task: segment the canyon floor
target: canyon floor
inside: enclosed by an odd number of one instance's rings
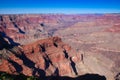
[[[47,74],[45,76],[57,75],[62,76],[78,77],[79,75],[90,74],[98,74],[106,77],[106,80],[115,80],[115,78],[119,77],[120,69],[120,18],[120,14],[82,14],[76,15],[54,14],[21,14],[19,15],[0,15],[0,35],[1,39],[0,44],[0,51],[1,59],[4,63],[1,62],[0,67],[0,71],[2,71],[7,72],[11,74],[12,72],[10,71],[11,67],[14,74],[16,74],[21,73],[30,76],[32,76],[34,71],[36,76],[40,76],[44,74],[39,74],[38,69],[39,71],[39,69]],[[11,56],[9,56],[10,60],[5,58],[4,60],[3,55],[3,50],[6,50],[9,54],[10,52]],[[22,53],[22,55],[20,54],[14,54],[14,50],[13,52],[14,47],[20,48],[20,52],[19,51],[16,53]],[[22,69],[21,71],[17,70],[13,64],[11,63],[15,63],[19,65]],[[7,48],[6,47],[5,45],[15,46],[11,48]],[[29,64],[24,59],[28,59]],[[3,44],[4,41],[5,44]]]

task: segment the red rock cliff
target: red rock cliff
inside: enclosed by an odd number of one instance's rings
[[[65,76],[73,76],[78,73],[73,69],[76,66],[71,64],[77,64],[75,63],[80,62],[80,56],[79,58],[76,52],[72,50],[70,46],[62,42],[61,38],[57,37],[51,37],[51,38],[40,40],[37,41],[33,43],[25,45],[19,47],[15,47],[9,51],[12,53],[6,61],[6,59],[2,59],[2,64],[0,64],[0,71],[4,71],[12,74],[16,74],[20,73],[24,74],[28,76],[33,76],[31,75],[38,76],[49,76],[54,75]]]

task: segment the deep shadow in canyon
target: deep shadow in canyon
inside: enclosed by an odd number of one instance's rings
[[[3,49],[3,48],[13,48],[15,46],[21,45],[19,43],[13,41],[14,40],[5,34],[4,32],[0,32],[0,42],[3,42],[1,43],[2,46],[0,47],[0,49]],[[8,42],[4,38],[8,39]],[[8,43],[8,42],[10,42]],[[9,44],[10,43],[10,44]]]
[[[104,76],[102,76],[98,74],[84,74],[86,75],[81,75],[77,77],[74,78],[65,76],[52,76],[46,77],[46,80],[106,80],[106,77]]]
[[[42,78],[44,77],[38,77],[40,78],[34,77],[32,75],[32,79],[33,80],[106,80],[106,77],[104,76],[102,76],[98,74],[83,74],[85,75],[81,75],[79,76],[74,78],[66,76],[49,76]],[[18,79],[21,80],[25,80],[29,78],[31,78],[30,76],[26,76],[22,74],[18,75],[13,75],[2,72],[0,72],[0,78],[1,80],[4,75],[7,79],[11,78],[9,79],[18,80]]]

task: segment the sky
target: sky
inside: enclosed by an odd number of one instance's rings
[[[120,0],[1,0],[0,3],[0,14],[22,14],[27,13],[25,14],[36,13],[60,13],[71,14],[88,13],[120,13]]]

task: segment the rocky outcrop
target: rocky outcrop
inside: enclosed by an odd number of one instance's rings
[[[119,73],[114,77],[115,79],[116,80],[120,80],[120,73]]]
[[[9,49],[9,52],[12,54],[8,56],[10,57],[6,59],[2,59],[2,64],[0,64],[0,71],[2,71],[13,74],[17,74],[21,73],[26,75],[29,76],[41,76],[39,77],[52,76],[50,75],[55,76],[75,76],[75,73],[77,76],[77,69],[75,65],[77,63],[80,62],[80,58],[75,51],[72,50],[70,46],[62,42],[61,38],[57,37],[51,37],[51,38],[40,40],[39,40],[35,42],[30,44],[24,45],[18,47],[14,47],[11,49]],[[73,63],[74,65],[72,65]]]

